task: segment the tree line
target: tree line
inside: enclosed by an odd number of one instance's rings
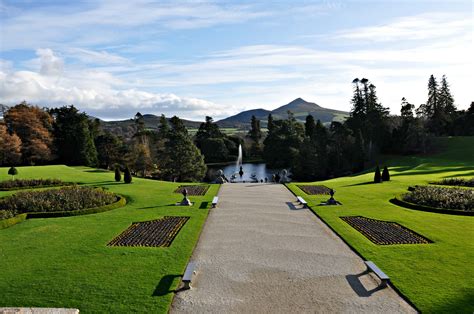
[[[174,181],[199,181],[206,175],[206,163],[233,161],[237,157],[239,145],[243,145],[246,158],[265,161],[270,168],[289,168],[297,180],[316,180],[358,172],[376,163],[378,155],[382,153],[409,154],[427,152],[432,136],[455,135],[474,135],[474,103],[465,111],[456,109],[446,77],[442,77],[440,85],[433,75],[428,80],[428,100],[417,108],[402,97],[400,115],[390,116],[387,108],[381,106],[376,93],[376,86],[367,79],[354,79],[350,117],[344,122],[334,122],[326,126],[309,114],[304,123],[298,122],[290,111],[286,119],[276,121],[270,113],[267,122],[267,130],[262,130],[258,119],[253,115],[250,129],[246,135],[228,135],[222,132],[211,117],[206,117],[195,135],[191,136],[182,121],[176,116],[168,119],[162,114],[157,130],[146,129],[142,114],[138,113],[134,116],[133,136],[129,138],[120,137],[102,129],[100,120],[92,119],[72,106],[49,109],[30,105],[24,102],[7,110],[0,125],[0,165],[28,165],[58,163],[99,167],[107,169],[128,168],[136,175]]]

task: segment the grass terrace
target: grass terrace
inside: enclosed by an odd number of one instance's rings
[[[173,193],[181,184],[134,178],[132,185],[114,181],[114,173],[85,167],[60,166],[20,167],[17,179],[30,179],[52,177],[66,181],[79,182],[104,189],[127,198],[127,206],[100,213],[74,217],[30,219],[0,231],[0,253],[2,264],[0,287],[0,306],[47,307],[79,308],[82,313],[120,313],[141,312],[166,313],[172,300],[172,290],[176,289],[200,233],[213,197],[217,193],[218,185],[211,185],[205,196],[189,196],[194,206],[186,207],[173,205],[182,199],[182,195]],[[186,216],[190,218],[179,232],[169,248],[146,247],[111,247],[106,245],[135,222],[155,220],[166,216]],[[0,181],[9,179],[8,168],[0,168]],[[0,197],[11,195],[16,191],[1,191]]]
[[[366,259],[374,261],[383,271],[389,275],[394,285],[424,313],[472,313],[474,309],[474,269],[471,264],[474,259],[474,217],[432,213],[409,209],[392,204],[389,200],[399,194],[406,193],[409,186],[420,185],[427,185],[431,182],[451,178],[471,178],[474,174],[474,138],[468,137],[439,139],[438,146],[442,148],[438,153],[430,156],[413,156],[391,160],[386,163],[390,167],[391,181],[373,185],[373,172],[314,183],[308,185],[324,185],[335,190],[335,199],[342,202],[343,206],[317,206],[320,202],[328,199],[328,195],[307,195],[297,187],[301,182],[287,185],[294,193],[303,197],[317,214],[347,242]],[[340,218],[343,216],[361,216],[379,220],[395,222],[433,241],[429,244],[376,245]]]

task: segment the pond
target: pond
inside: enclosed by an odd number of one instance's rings
[[[243,174],[242,179],[238,172],[240,171],[239,166],[233,164],[221,167],[218,169],[222,169],[226,178],[230,180],[233,174],[236,178],[235,182],[239,182],[244,181],[248,182],[252,181],[252,174],[259,180],[264,180],[266,176],[270,182],[273,174],[279,172],[279,170],[271,169],[267,168],[266,163],[244,163],[240,166],[242,166]]]

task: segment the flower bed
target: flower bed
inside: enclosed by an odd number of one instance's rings
[[[298,185],[298,188],[305,192],[308,195],[328,195],[330,194],[330,190],[328,187],[321,185]]]
[[[185,188],[186,188],[187,192],[187,195],[196,196],[201,196],[205,195],[209,188],[209,185],[182,185],[184,186],[180,186],[173,192],[176,193],[182,193]]]
[[[442,185],[457,186],[474,187],[474,178],[469,179],[457,178],[447,178],[449,179],[444,179],[440,181],[434,182],[431,183],[433,184]]]
[[[410,208],[428,211],[470,215],[474,214],[474,190],[459,188],[449,188],[430,186],[416,186],[410,189],[411,192],[397,197],[391,201],[396,204]]]
[[[99,188],[73,186],[64,188],[36,191],[20,192],[13,195],[0,199],[0,210],[10,211],[14,213],[55,212],[60,212],[77,211],[90,208],[94,208],[108,205],[117,202],[118,199],[116,195]]]
[[[15,180],[6,180],[0,182],[0,191],[7,191],[12,190],[32,188],[51,187],[58,186],[71,185],[74,183],[64,182],[58,179],[17,179]]]
[[[183,226],[191,218],[186,216],[182,217],[172,216],[165,216],[163,218],[151,221],[139,222],[134,223],[117,237],[107,244],[110,246],[133,246],[156,247],[169,247]]]

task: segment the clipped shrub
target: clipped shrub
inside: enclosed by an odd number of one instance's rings
[[[121,180],[121,173],[119,167],[115,167],[115,180],[116,182],[120,182]]]
[[[382,181],[380,170],[379,166],[377,166],[374,174],[374,183],[381,183]]]
[[[15,180],[6,180],[0,182],[0,190],[10,190],[27,188],[40,187],[48,187],[66,185],[71,185],[74,183],[64,182],[58,179],[17,179]]]
[[[9,167],[8,174],[11,175],[13,176],[11,177],[13,177],[18,174],[18,172],[16,168],[15,167],[11,167],[10,169]]]
[[[27,217],[27,214],[21,214],[17,215],[7,219],[0,220],[0,229],[8,228],[9,227],[24,221]]]
[[[124,173],[124,181],[126,184],[130,184],[132,181],[132,176],[129,168],[127,167],[126,166]]]
[[[390,180],[390,176],[389,171],[387,166],[385,166],[382,172],[382,180],[384,181],[388,181]]]
[[[73,186],[57,189],[53,189],[37,191],[20,192],[0,199],[0,210],[14,211],[19,213],[40,212],[69,211],[73,211],[102,206],[116,202],[117,198],[115,194],[111,193],[99,188]]]

